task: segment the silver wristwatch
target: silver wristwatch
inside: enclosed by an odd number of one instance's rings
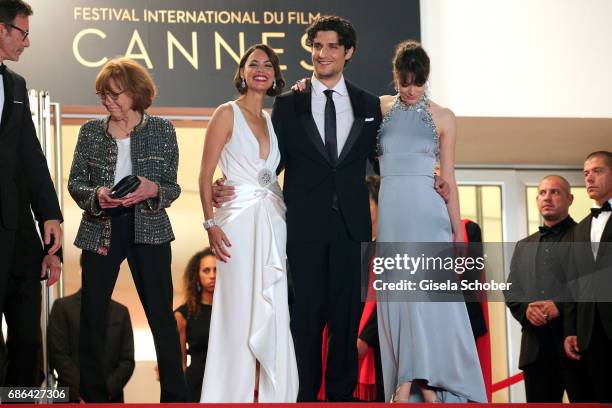
[[[215,222],[215,221],[212,217],[211,219],[205,220],[203,223],[204,228],[207,230],[217,225]]]

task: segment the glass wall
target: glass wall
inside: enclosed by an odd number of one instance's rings
[[[474,221],[481,227],[483,243],[487,243],[503,242],[502,195],[502,187],[497,185],[460,184],[459,190],[461,218]],[[492,376],[493,384],[506,378],[508,373],[507,340],[505,313],[505,304],[498,302],[491,302],[487,304],[488,312],[489,330],[491,345],[492,367]],[[493,402],[508,402],[508,390],[501,390],[493,394]],[[503,268],[503,259],[492,259],[487,259],[489,267]]]

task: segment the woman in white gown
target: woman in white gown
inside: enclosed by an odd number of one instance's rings
[[[280,187],[275,176],[280,157],[277,139],[268,113],[262,109],[265,96],[278,96],[284,85],[277,56],[269,46],[259,44],[248,49],[241,60],[234,81],[240,95],[238,99],[224,104],[216,109],[207,129],[199,181],[201,198],[210,245],[219,260],[216,286],[213,303],[207,358],[201,396],[201,402],[253,402],[257,382],[258,402],[296,402],[298,388],[298,377],[293,342],[289,326],[286,263],[286,237],[285,208]],[[235,186],[235,199],[213,212],[212,195],[212,178],[218,163],[228,184]]]

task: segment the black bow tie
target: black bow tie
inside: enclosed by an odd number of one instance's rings
[[[591,213],[593,217],[597,218],[602,212],[607,211],[612,211],[612,207],[609,201],[608,201],[600,208],[591,208]]]
[[[554,234],[556,231],[552,228],[545,226],[540,226],[539,229],[539,231],[542,236],[546,236],[552,234]]]
[[[3,75],[5,73],[7,68],[5,64],[1,64],[0,67],[0,75]]]

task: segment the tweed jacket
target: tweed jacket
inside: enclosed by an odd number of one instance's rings
[[[134,237],[134,244],[161,244],[174,239],[170,222],[165,210],[180,194],[180,187],[177,183],[178,151],[175,130],[170,122],[161,118],[144,114],[141,123],[135,127],[130,136],[130,148],[133,174],[147,178],[158,185],[159,193],[157,197],[135,204],[134,219],[135,226]],[[84,210],[82,219],[74,245],[82,249],[105,254],[110,246],[111,234],[111,219],[99,205],[97,198],[97,190],[102,187],[113,187],[118,151],[115,139],[107,131],[109,118],[89,121],[81,127],[79,134],[69,178],[68,187],[69,192],[80,208]]]

